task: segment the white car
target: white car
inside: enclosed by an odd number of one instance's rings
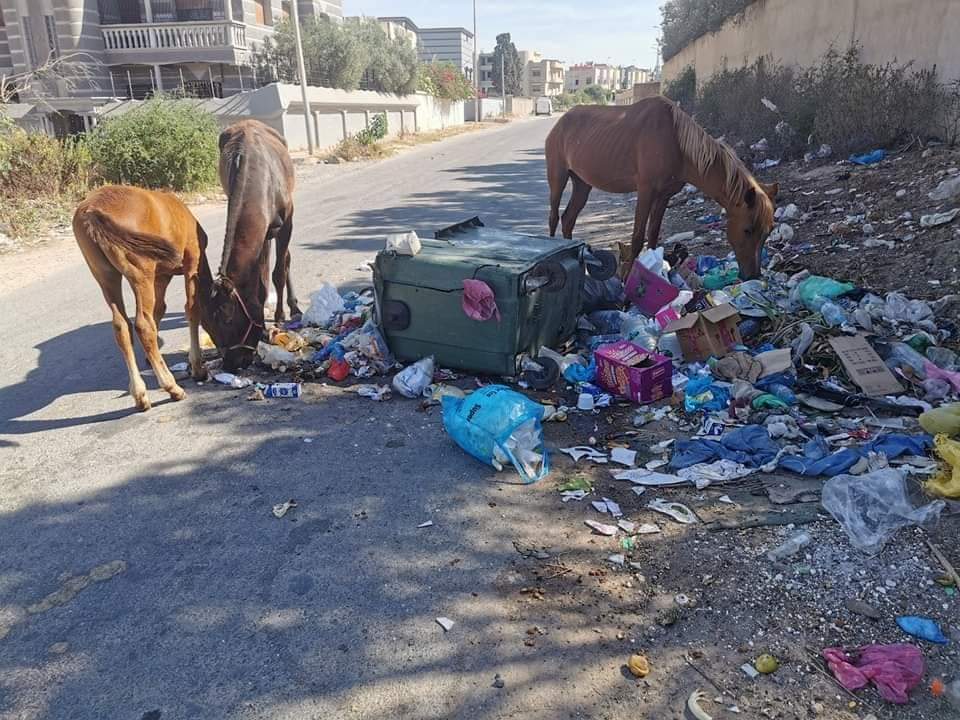
[[[539,116],[542,115],[551,115],[553,110],[552,101],[547,97],[538,97],[535,103],[535,115]]]

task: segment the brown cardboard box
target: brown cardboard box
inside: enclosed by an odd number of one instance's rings
[[[868,396],[872,397],[902,393],[904,389],[863,335],[830,338],[829,343],[840,359],[850,379]]]
[[[677,332],[684,358],[688,362],[704,360],[711,356],[721,357],[727,354],[732,347],[742,342],[738,327],[740,317],[735,307],[728,303],[707,310],[688,314],[673,322],[664,329],[664,333]]]

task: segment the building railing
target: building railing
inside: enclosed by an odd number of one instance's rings
[[[243,23],[229,22],[197,22],[193,23],[163,23],[116,25],[105,26],[101,28],[106,51],[129,51],[159,49],[215,49],[224,48],[247,49],[246,27]]]

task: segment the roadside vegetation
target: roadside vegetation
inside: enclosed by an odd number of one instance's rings
[[[747,67],[720,72],[699,85],[693,68],[688,67],[664,91],[714,134],[724,135],[731,144],[747,146],[766,137],[771,153],[778,157],[799,157],[825,143],[837,153],[842,155],[882,147],[890,147],[919,140],[938,139],[952,144],[957,141],[960,128],[960,87],[942,82],[936,71],[916,68],[911,63],[874,65],[862,62],[859,47],[853,46],[843,53],[832,48],[814,66],[797,69],[762,59]]]
[[[598,85],[590,85],[574,93],[566,92],[552,99],[554,108],[558,110],[565,110],[578,105],[583,105],[608,104],[614,98],[614,93],[606,90]]]

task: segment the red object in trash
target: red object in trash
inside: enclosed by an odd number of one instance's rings
[[[909,644],[892,644],[888,645],[869,645],[849,655],[841,648],[825,648],[822,653],[831,671],[842,686],[851,691],[865,687],[872,681],[882,698],[896,704],[907,704],[908,693],[921,682],[925,669],[925,665],[922,653],[917,647]]]
[[[350,371],[350,365],[345,360],[339,359],[334,359],[331,363],[327,371],[327,374],[329,378],[337,382],[345,380],[348,376]]]
[[[600,346],[595,352],[597,371],[597,384],[612,393],[641,404],[653,402],[672,395],[672,363],[670,358],[651,352],[636,344],[626,341],[621,341],[612,344]]]
[[[482,281],[473,279],[463,279],[463,287],[462,308],[468,317],[477,321],[487,321],[494,317],[499,321],[502,319],[496,303],[495,294],[488,284]]]
[[[644,314],[650,317],[655,316],[659,310],[679,296],[679,290],[660,276],[644,267],[638,258],[632,267],[625,284],[625,297]]]

